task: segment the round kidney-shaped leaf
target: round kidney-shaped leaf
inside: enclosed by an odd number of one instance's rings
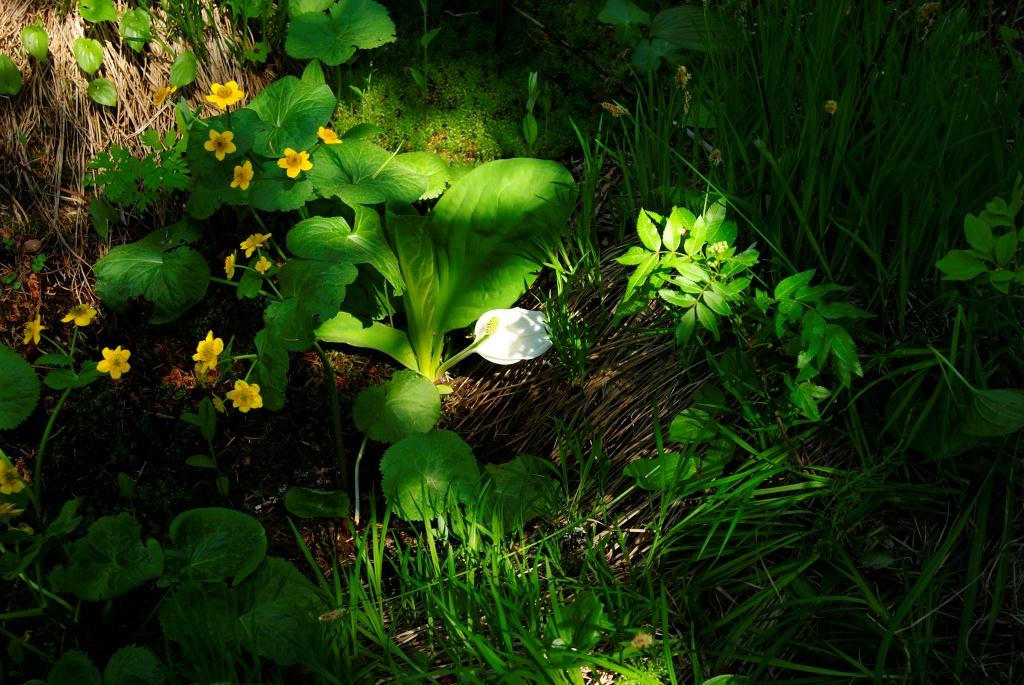
[[[117,102],[117,92],[115,87],[112,82],[104,78],[96,78],[88,84],[87,91],[90,99],[99,104],[110,107],[116,106]]]
[[[220,581],[233,578],[236,585],[256,569],[265,557],[267,546],[266,534],[262,526],[256,519],[235,510],[214,507],[193,509],[180,514],[172,521],[169,532],[171,540],[176,547],[176,555],[183,564],[177,571],[179,576],[201,581]]]
[[[102,63],[103,55],[102,45],[97,40],[79,37],[73,43],[73,53],[76,61],[80,68],[91,76],[97,71]]]
[[[292,148],[298,151],[307,150],[317,141],[316,134],[319,127],[325,125],[333,114],[338,102],[328,85],[304,83],[294,76],[286,76],[274,82],[253,99],[248,107],[270,126],[257,132],[254,147],[257,153],[271,157],[282,157],[286,148]]]
[[[428,432],[433,428],[440,416],[440,395],[437,388],[433,383],[414,371],[403,370],[394,374],[391,380],[384,384],[363,390],[356,399],[353,408],[353,418],[358,428],[370,438],[381,442],[394,443],[408,436]]]
[[[435,430],[427,434],[407,437],[389,448],[381,460],[382,484],[386,498],[400,516],[409,521],[430,520],[446,513],[460,502],[470,502],[477,494],[480,476],[476,460],[471,448],[456,434],[449,431]]]
[[[36,59],[41,61],[46,59],[48,52],[48,35],[45,29],[39,22],[25,27],[21,34],[22,44],[25,51]]]

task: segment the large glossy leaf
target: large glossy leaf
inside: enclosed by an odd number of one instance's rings
[[[289,178],[283,169],[277,166],[276,161],[268,161],[259,165],[248,192],[254,207],[264,211],[291,211],[301,207],[314,196],[314,187],[306,173],[300,173],[296,179]]]
[[[174,570],[179,577],[202,581],[220,581],[233,578],[236,585],[255,570],[263,560],[267,547],[266,535],[261,524],[251,516],[229,509],[212,507],[188,510],[179,515],[172,521],[169,531],[170,538],[176,547],[174,551],[178,567]]]
[[[284,48],[289,56],[302,59],[316,58],[328,65],[336,66],[350,59],[358,49],[372,49],[396,40],[395,27],[384,6],[373,0],[338,0],[326,15],[319,11],[292,11],[292,21]],[[322,8],[325,3],[302,0],[300,10],[316,10]]]
[[[163,550],[155,540],[141,541],[141,527],[136,519],[128,513],[122,513],[116,516],[104,516],[91,525],[86,537],[71,544],[68,548],[69,563],[66,568],[58,567],[53,574],[54,583],[82,599],[93,601],[107,600],[124,594],[161,574],[164,561]]]
[[[372,264],[388,281],[394,287],[396,295],[401,295],[404,285],[396,256],[386,241],[377,212],[356,204],[354,229],[341,217],[314,217],[301,221],[290,230],[287,236],[287,248],[293,254],[301,258],[356,264]]]
[[[87,21],[95,23],[106,21],[117,21],[117,10],[112,0],[78,0],[78,6],[79,14]]]
[[[279,338],[267,329],[262,329],[254,338],[254,344],[256,348],[258,357],[253,369],[252,377],[260,387],[265,409],[275,411],[284,407],[289,363],[288,352]]]
[[[317,338],[322,341],[347,344],[357,347],[373,349],[385,353],[409,369],[417,369],[416,358],[406,333],[386,325],[358,318],[346,312],[341,312],[323,324],[316,331]]]
[[[354,421],[358,429],[371,439],[388,443],[394,443],[410,435],[426,433],[432,429],[440,417],[440,395],[435,384],[412,370],[403,370],[398,372],[386,383],[363,390],[356,398],[352,411]]]
[[[491,162],[476,168],[457,182],[438,202],[430,216],[429,227],[436,250],[436,271],[438,282],[438,306],[432,321],[436,336],[471,324],[485,311],[510,307],[532,282],[545,256],[542,250],[555,246],[567,225],[575,195],[572,176],[558,163],[534,159],[510,159]],[[429,265],[403,264],[403,272],[411,289],[406,269],[424,268]]]
[[[0,53],[0,95],[15,95],[20,91],[22,83],[22,76],[20,71],[17,66],[9,56],[4,53]]]
[[[502,464],[486,465],[485,470],[491,482],[490,505],[508,528],[551,513],[557,508],[559,499],[559,486],[550,464],[544,460],[532,455],[522,454],[512,460]]]
[[[249,108],[270,126],[257,132],[254,144],[255,150],[260,154],[270,157],[282,157],[286,148],[292,148],[298,151],[309,149],[317,141],[316,133],[319,127],[325,125],[333,114],[338,102],[330,88],[324,84],[316,85],[302,82],[298,77],[286,76],[271,84],[250,102]]]
[[[449,511],[459,502],[471,502],[476,497],[479,485],[479,472],[473,451],[457,434],[448,431],[436,430],[428,434],[410,436],[392,446],[386,451],[381,460],[382,484],[385,495],[400,516],[409,521],[433,519]]]
[[[0,386],[4,390],[0,394],[0,430],[15,428],[31,415],[39,398],[40,384],[35,372],[30,364],[12,349],[4,345],[0,345]]]
[[[354,281],[359,271],[351,264],[298,259],[290,259],[279,273],[280,291],[284,299],[271,303],[265,311],[264,319],[268,332],[279,340],[284,349],[297,351],[309,348],[315,340],[314,332],[319,325],[337,314],[348,284]]]
[[[375,204],[393,201],[409,203],[419,199],[427,190],[428,176],[401,162],[398,158],[382,148],[366,141],[352,140],[339,145],[321,146],[313,154],[313,166],[310,175],[318,192],[325,197],[337,197],[349,204]]]
[[[155,306],[150,320],[153,324],[165,323],[178,317],[204,297],[209,281],[209,269],[204,258],[197,252],[183,245],[199,238],[199,230],[186,221],[154,232],[139,241],[114,248],[94,266],[97,290],[106,305],[116,309],[123,307],[130,298],[141,296]]]
[[[102,45],[97,40],[81,37],[74,39],[73,46],[73,52],[76,62],[87,74],[91,75],[95,73],[102,63],[103,53]]]

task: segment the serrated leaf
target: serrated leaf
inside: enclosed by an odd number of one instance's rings
[[[663,233],[662,240],[667,250],[674,251],[678,249],[682,238],[691,228],[695,220],[694,215],[688,209],[681,207],[673,207],[672,211],[667,219]]]
[[[99,104],[110,107],[115,107],[117,103],[117,92],[115,86],[108,79],[102,78],[96,78],[88,84],[87,91],[90,99]]]
[[[636,229],[639,237],[644,247],[653,252],[657,252],[661,249],[662,241],[658,225],[662,221],[662,217],[656,213],[641,209],[637,222]]]
[[[0,345],[0,387],[4,388],[0,395],[0,430],[15,428],[31,415],[34,410],[40,394],[40,383],[31,365],[16,352],[5,345]]]
[[[727,301],[723,298],[721,294],[712,289],[703,291],[702,300],[713,312],[722,316],[727,316],[731,314],[731,309]]]
[[[62,655],[52,668],[46,681],[46,685],[101,685],[102,681],[100,672],[96,669],[91,660],[85,653],[75,650],[69,650]]]
[[[440,396],[434,384],[413,370],[403,370],[395,373],[391,380],[381,385],[365,389],[357,396],[352,409],[353,419],[358,429],[371,439],[387,443],[395,443],[410,435],[426,433],[432,429],[440,417]]]
[[[289,56],[302,59],[315,58],[330,66],[336,66],[349,60],[358,49],[373,49],[396,40],[395,27],[385,7],[373,0],[339,0],[330,9],[329,16],[319,12],[304,12],[293,16],[285,44],[285,50]],[[314,7],[322,3],[314,3]]]
[[[159,660],[149,649],[133,645],[129,645],[118,650],[111,656],[103,673],[103,685],[161,685],[165,682],[166,676],[165,670]]]
[[[826,328],[826,336],[836,368],[837,372],[844,387],[849,388],[851,381],[851,375],[864,376],[858,357],[855,344],[852,338],[844,328],[833,324],[828,324]]]
[[[159,576],[163,570],[164,556],[159,543],[152,539],[143,544],[141,537],[141,527],[136,519],[128,513],[122,513],[116,516],[105,516],[92,523],[85,537],[68,546],[68,568],[59,567],[54,573],[54,578],[59,586],[80,598],[91,601],[107,600],[124,594]]]
[[[620,264],[630,266],[639,265],[642,261],[648,257],[650,253],[642,247],[638,246],[632,246],[628,248],[629,249],[615,260]]]
[[[122,308],[130,298],[141,296],[155,306],[150,321],[155,324],[170,322],[204,298],[209,282],[209,269],[202,255],[181,244],[197,239],[198,230],[184,222],[154,232],[136,242],[114,248],[94,265],[97,291],[106,305],[116,310]]]
[[[190,84],[195,80],[197,69],[197,61],[195,55],[190,51],[183,51],[176,56],[170,71],[170,79],[171,85],[177,88],[181,88]]]
[[[391,446],[384,454],[381,461],[382,487],[387,500],[401,517],[409,521],[430,520],[449,512],[458,502],[472,502],[478,494],[480,476],[476,460],[471,448],[456,434],[449,431],[435,430],[427,434],[410,436]]]
[[[73,52],[76,62],[82,70],[91,76],[98,70],[102,63],[103,55],[103,50],[101,44],[95,40],[82,37],[74,39],[73,46]]]

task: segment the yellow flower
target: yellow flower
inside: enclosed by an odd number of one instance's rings
[[[224,270],[226,275],[229,280],[233,278],[235,270],[236,262],[236,255],[234,251],[225,258],[224,266]]]
[[[241,190],[247,190],[254,175],[251,161],[246,160],[243,165],[234,167],[233,176],[233,180],[229,186],[233,188],[237,187]]]
[[[191,358],[199,363],[197,365],[197,370],[204,372],[208,370],[216,368],[217,364],[218,356],[224,349],[224,343],[222,339],[215,338],[211,329],[208,333],[205,339],[200,341],[197,345],[196,352]]]
[[[271,268],[272,264],[264,255],[260,255],[259,259],[255,265],[254,264],[254,269],[261,274],[264,274]]]
[[[219,413],[226,414],[226,408],[223,400],[217,395],[212,395],[212,404],[215,410]]]
[[[209,140],[204,143],[204,148],[208,151],[213,152],[218,161],[223,161],[225,155],[235,152],[237,147],[232,141],[234,134],[230,131],[226,131],[221,133],[211,129],[209,132]]]
[[[40,335],[41,331],[47,328],[41,324],[41,317],[37,314],[35,318],[24,324],[24,335],[23,344],[27,345],[31,342],[37,346],[40,342],[41,338]]]
[[[251,257],[254,251],[260,247],[271,237],[271,233],[265,234],[260,234],[252,234],[244,241],[240,245],[241,248],[245,250],[245,257],[247,258]]]
[[[61,321],[64,323],[73,322],[75,326],[81,327],[89,325],[97,313],[97,310],[90,306],[85,304],[78,304],[71,307],[71,308]]]
[[[824,108],[826,112],[830,115],[834,115],[838,109],[838,105],[837,101],[833,100],[827,100],[824,104]]]
[[[211,86],[211,94],[206,96],[206,100],[212,103],[218,108],[223,110],[236,103],[245,97],[245,93],[239,89],[237,82],[233,81],[229,81],[223,85],[215,81]]]
[[[340,144],[344,141],[340,138],[339,138],[335,131],[322,127],[318,127],[317,136],[326,144],[331,145],[336,144]]]
[[[243,380],[236,380],[234,384],[234,389],[226,393],[226,398],[232,401],[233,407],[238,409],[241,413],[246,413],[252,409],[257,409],[263,407],[263,401],[260,395],[260,389],[258,384],[249,384]]]
[[[293,179],[297,177],[300,171],[309,171],[314,167],[309,161],[309,153],[306,151],[297,152],[291,148],[286,148],[283,157],[277,161],[277,165],[282,169],[286,169],[288,177]]]
[[[131,367],[127,361],[131,354],[129,350],[124,349],[119,344],[114,350],[106,347],[101,350],[103,358],[96,366],[97,371],[104,373],[109,373],[111,378],[115,380],[120,379],[121,375],[129,371]]]
[[[17,470],[5,460],[0,460],[0,494],[8,495],[17,493],[23,490],[26,485]]]
[[[0,523],[7,523],[23,513],[24,509],[16,509],[14,504],[10,502],[0,503]]]
[[[167,98],[178,89],[172,85],[170,86],[165,86],[157,89],[153,94],[153,104],[157,107],[161,106],[167,99]]]

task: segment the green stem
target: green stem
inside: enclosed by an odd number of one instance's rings
[[[340,402],[336,382],[335,372],[324,350],[317,342],[313,346],[325,368],[331,411],[331,422],[339,468],[338,481],[340,488],[346,492],[350,491],[350,483],[347,460],[345,454],[341,421],[340,416]]]
[[[223,278],[210,276],[212,277],[209,278],[210,282],[226,285],[237,288],[239,283]],[[246,267],[236,266],[236,268],[240,269]]]
[[[71,392],[72,388],[66,388],[60,397],[48,421],[43,434],[37,451],[33,485],[34,495],[33,501],[36,507],[40,520],[44,520],[44,513],[42,509],[42,469],[43,461],[47,444],[60,411]]]
[[[354,498],[353,502],[354,514],[354,522],[357,527],[360,521],[360,500],[359,477],[359,471],[361,462],[368,439],[364,436],[355,461],[354,478]]]
[[[486,334],[475,340],[468,346],[442,363],[437,368],[436,377],[441,377],[447,370],[473,353],[490,336]]]

